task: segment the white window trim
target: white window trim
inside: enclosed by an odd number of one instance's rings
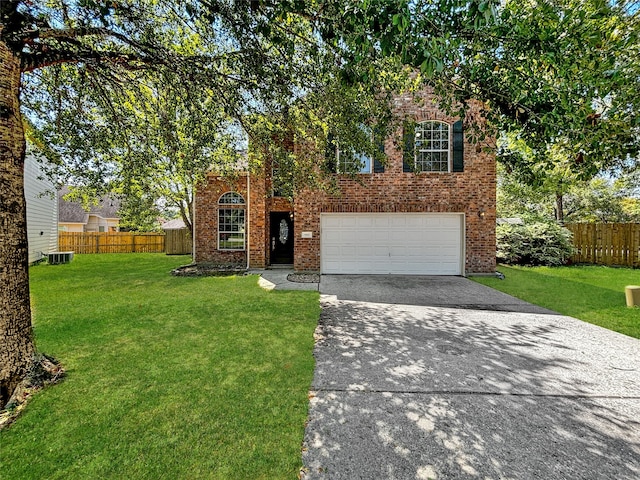
[[[217,250],[228,252],[237,251],[246,251],[246,231],[247,215],[246,202],[243,196],[236,192],[225,192],[220,197],[218,202],[217,215],[218,228],[217,231]],[[220,214],[222,210],[237,210],[243,212],[243,218],[242,231],[235,232],[233,231],[222,231],[220,223]],[[242,243],[242,248],[222,248],[221,243],[221,233],[241,235],[243,240]],[[223,202],[223,197],[229,193],[233,193],[242,201],[237,203],[229,203]]]
[[[452,163],[453,159],[452,150],[452,125],[446,122],[437,120],[424,120],[424,121],[416,123],[414,134],[414,169],[419,173],[452,173]],[[417,138],[418,129],[423,130],[422,126],[426,124],[441,124],[447,126],[447,140],[448,149],[420,149],[417,147],[418,137]],[[418,169],[418,157],[419,153],[447,153],[447,170],[426,170]]]

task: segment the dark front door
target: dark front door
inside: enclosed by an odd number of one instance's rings
[[[294,236],[293,225],[293,221],[288,212],[272,212],[270,215],[270,232],[271,264],[293,264],[293,259]]]

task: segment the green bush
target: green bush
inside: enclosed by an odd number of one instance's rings
[[[540,222],[521,225],[506,224],[498,225],[496,230],[497,238],[497,259],[499,263],[514,265],[535,265],[556,266],[566,264],[573,252],[572,234],[569,230],[554,223],[547,223]]]

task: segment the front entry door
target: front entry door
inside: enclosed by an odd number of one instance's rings
[[[293,221],[288,212],[271,212],[270,217],[270,232],[271,264],[293,264],[293,256],[294,238]]]

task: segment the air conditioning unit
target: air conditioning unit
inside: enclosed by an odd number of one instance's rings
[[[73,258],[74,252],[73,251],[69,252],[52,252],[47,254],[48,263],[52,265],[57,264],[65,264],[70,263]]]

